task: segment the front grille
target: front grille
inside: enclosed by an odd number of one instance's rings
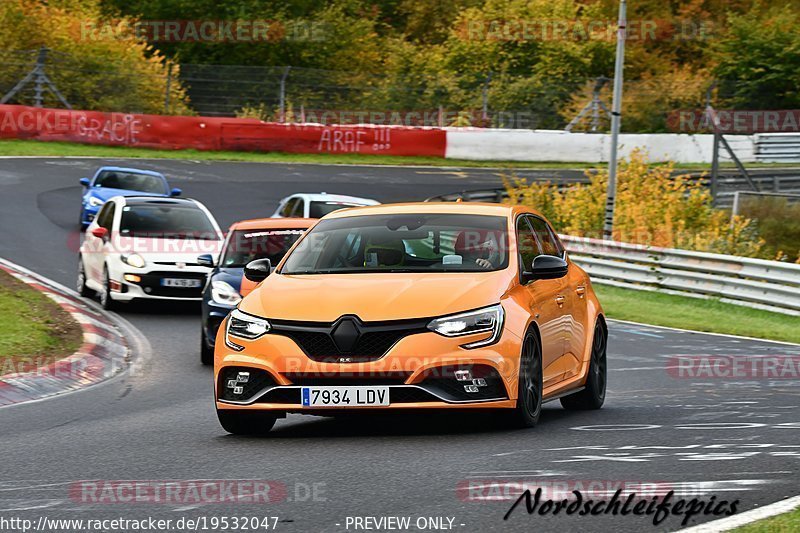
[[[356,317],[347,316],[331,323],[283,321],[271,321],[272,327],[271,333],[285,336],[293,340],[311,360],[323,362],[362,362],[373,361],[382,357],[400,340],[409,335],[426,332],[429,319],[382,322],[362,322]],[[347,328],[340,328],[342,321],[351,321],[358,334],[352,342],[350,337],[337,337],[337,332]]]
[[[346,373],[329,374],[309,373],[286,373],[282,375],[295,385],[302,386],[356,386],[379,385],[402,385],[410,377],[411,373],[405,372],[385,372],[379,375],[352,373],[344,372]]]
[[[193,272],[179,272],[157,271],[145,274],[139,274],[141,280],[138,284],[146,294],[154,296],[185,298],[200,298],[206,278],[206,274]],[[200,286],[195,288],[167,287],[161,286],[161,280],[164,278],[196,279],[201,281]]]
[[[164,261],[158,262],[160,261],[156,261],[152,264],[170,266],[175,266],[179,264],[179,263],[184,265],[185,266],[189,266],[193,267],[200,266],[205,266],[198,263],[190,262],[174,262]]]
[[[246,401],[252,398],[256,394],[271,385],[275,385],[275,381],[269,373],[263,370],[246,367],[226,367],[219,372],[218,395],[221,400],[230,401]],[[237,382],[242,388],[241,392],[237,394],[234,388],[229,387],[229,381],[236,380],[240,373],[245,372],[249,374],[247,382]]]

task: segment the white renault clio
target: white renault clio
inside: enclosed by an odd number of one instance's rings
[[[199,300],[210,268],[197,263],[197,257],[204,254],[219,255],[224,236],[213,216],[200,202],[190,199],[118,196],[109,199],[87,229],[81,246],[78,267],[77,288],[81,295],[88,296],[94,290],[105,308],[112,308],[116,302],[128,302],[135,299]]]

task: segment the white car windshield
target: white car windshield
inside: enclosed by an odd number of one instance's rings
[[[364,205],[359,203],[335,201],[312,201],[309,206],[309,218],[321,218],[328,214],[341,209],[353,207],[360,207]]]
[[[121,236],[156,238],[172,238],[214,240],[219,238],[214,226],[203,210],[189,205],[130,205],[123,208],[120,226],[120,232]]]
[[[454,272],[500,270],[508,266],[508,248],[507,221],[506,217],[454,214],[395,214],[391,215],[367,215],[322,220],[308,233],[288,257],[280,274],[366,273],[371,272]]]

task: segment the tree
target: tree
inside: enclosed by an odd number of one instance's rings
[[[796,109],[800,104],[800,16],[797,9],[787,5],[766,9],[759,6],[742,15],[731,15],[728,20],[730,29],[721,39],[716,47],[716,59],[718,63],[714,73],[722,80],[720,94],[731,106],[742,109]]]
[[[48,75],[74,109],[155,113],[163,113],[167,81],[166,60],[146,43],[136,38],[131,30],[133,21],[127,18],[111,21],[103,17],[98,3],[94,0],[6,0],[0,3],[0,51],[0,62],[16,66],[0,71],[0,87],[8,91],[31,65],[25,63],[30,56],[20,55],[19,51],[27,50],[34,51],[44,46],[51,50],[46,69]],[[185,95],[178,82],[172,79],[171,90],[172,113],[186,113]],[[61,105],[49,95],[44,104],[56,106]],[[29,103],[20,94],[19,103]]]

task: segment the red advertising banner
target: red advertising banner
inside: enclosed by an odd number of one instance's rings
[[[148,115],[50,109],[11,105],[0,105],[0,138],[34,139],[44,141],[66,141],[90,144],[115,145],[149,148],[311,153],[347,153],[445,157],[446,133],[440,129],[390,126],[291,124],[269,123],[253,119]]]

